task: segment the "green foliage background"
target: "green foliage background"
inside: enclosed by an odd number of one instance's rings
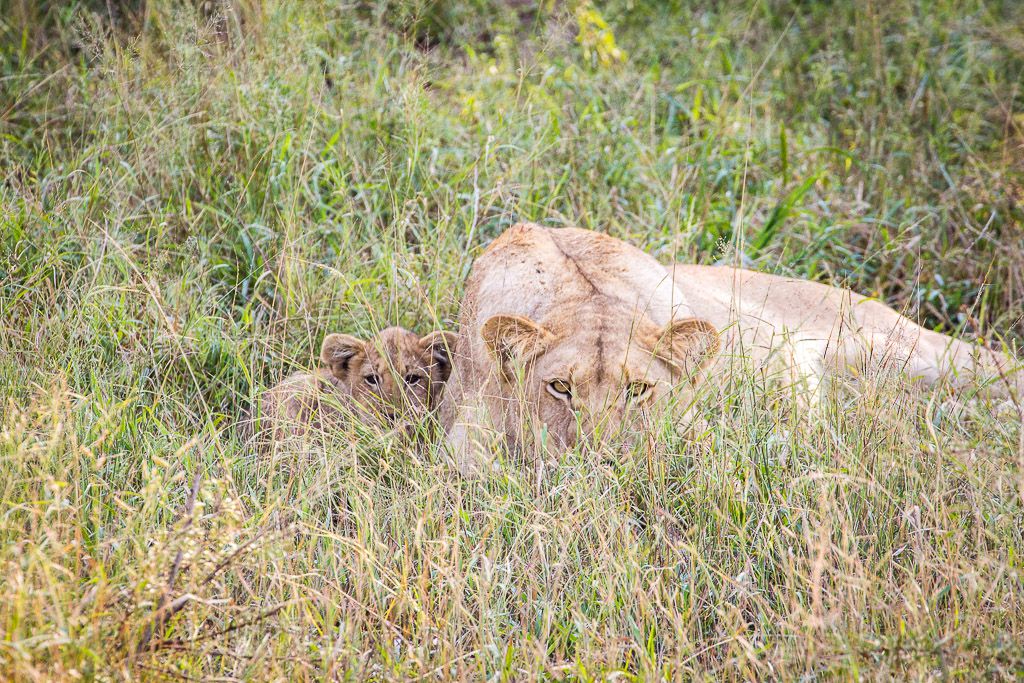
[[[1024,323],[1024,6],[1010,0],[527,3],[513,0],[347,2],[282,0],[78,2],[0,0],[0,403],[4,410],[0,483],[0,666],[12,677],[134,676],[444,677],[727,677],[1010,675],[1024,663],[1020,565],[1024,455],[1019,410],[1007,419],[981,407],[946,409],[939,399],[864,397],[837,403],[812,425],[738,388],[698,446],[666,441],[675,458],[659,476],[571,461],[558,481],[539,491],[529,474],[513,471],[476,485],[460,482],[434,456],[348,441],[313,465],[275,471],[246,450],[229,427],[267,385],[311,363],[326,331],[368,334],[388,324],[453,327],[463,280],[475,255],[506,227],[520,220],[603,229],[667,261],[731,262],[855,288],[947,333],[1020,340]],[[202,598],[165,620],[160,609],[187,590]],[[351,521],[338,528],[339,489]],[[187,570],[168,578],[182,547]],[[230,547],[254,553],[241,567]]]

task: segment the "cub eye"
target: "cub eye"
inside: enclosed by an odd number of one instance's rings
[[[641,381],[630,382],[626,389],[626,401],[639,402],[649,398],[654,386],[647,382]]]
[[[547,384],[547,389],[554,397],[565,400],[568,400],[572,398],[571,385],[567,380],[559,379],[555,379]]]
[[[422,375],[418,374],[409,374],[405,376],[405,382],[411,386],[414,386],[418,384],[424,379]]]
[[[380,380],[380,376],[373,374],[364,377],[364,381],[370,386],[375,387],[379,386]]]

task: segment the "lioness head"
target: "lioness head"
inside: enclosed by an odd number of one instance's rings
[[[453,333],[436,331],[422,337],[404,328],[391,326],[367,342],[346,334],[330,334],[324,340],[321,351],[321,359],[338,382],[348,387],[357,409],[366,414],[376,416],[389,424],[402,419],[416,420],[436,405],[441,389],[451,372],[451,353],[456,337]]]
[[[581,310],[571,319],[543,324],[521,316],[497,315],[485,320],[480,333],[496,365],[501,381],[516,385],[515,391],[521,391],[535,438],[558,448],[570,447],[582,439],[597,443],[608,442],[678,386],[697,382],[701,372],[720,350],[717,330],[708,322],[691,318],[674,321],[661,328],[644,319],[637,321],[620,321],[598,309]]]

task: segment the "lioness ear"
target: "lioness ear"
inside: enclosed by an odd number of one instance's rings
[[[330,334],[324,339],[321,349],[321,361],[330,367],[331,371],[338,379],[346,380],[352,367],[352,360],[360,355],[365,354],[365,342],[346,334]]]
[[[457,336],[454,332],[440,331],[435,331],[423,337],[418,342],[430,360],[431,375],[434,380],[444,382],[450,377],[452,366],[452,360]],[[434,376],[435,369],[438,374]]]
[[[524,317],[505,315],[497,315],[487,319],[481,329],[481,335],[489,351],[497,363],[502,376],[510,382],[515,376],[515,365],[527,362],[545,351],[548,345],[555,339],[554,335],[540,325]]]
[[[719,331],[710,323],[702,319],[689,318],[669,323],[657,336],[648,340],[648,346],[658,358],[666,362],[686,378],[695,381],[700,372],[712,362],[720,350]]]

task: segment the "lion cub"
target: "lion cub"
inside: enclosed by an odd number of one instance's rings
[[[418,420],[435,407],[441,390],[451,371],[451,354],[455,339],[454,333],[436,331],[422,337],[402,327],[389,327],[367,342],[346,334],[329,334],[323,341],[320,357],[325,366],[312,373],[296,373],[268,390],[263,397],[263,419],[275,441],[294,435],[303,435],[312,430],[326,430],[344,425],[345,413],[351,413],[361,420],[370,420],[387,427]]]

